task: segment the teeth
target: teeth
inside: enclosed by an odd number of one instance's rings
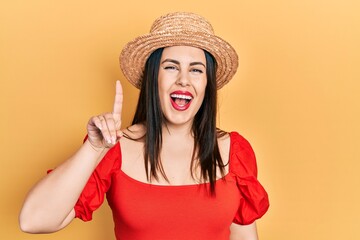
[[[193,98],[190,96],[186,95],[174,94],[169,95],[173,98],[177,98],[182,99],[190,100]]]

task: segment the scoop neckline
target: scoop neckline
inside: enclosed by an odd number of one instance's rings
[[[120,164],[119,173],[130,181],[131,181],[139,185],[143,185],[148,187],[167,188],[191,188],[210,185],[210,182],[201,183],[195,184],[197,183],[192,184],[176,185],[166,185],[154,184],[141,181],[134,178],[125,173],[121,168]],[[232,152],[232,145],[233,141],[232,138],[233,132],[229,132],[230,140],[229,154],[228,161],[229,166],[228,171],[224,176],[215,180],[216,184],[221,181],[226,181],[226,179],[230,177],[231,171],[231,162],[230,160]],[[120,154],[121,152],[121,147],[119,143]]]
[[[147,187],[166,188],[192,188],[202,186],[207,186],[211,183],[207,182],[203,183],[186,184],[180,185],[165,185],[155,184],[143,182],[132,177],[128,175],[123,171],[120,168],[119,173],[128,180],[135,183],[135,184],[142,185]],[[226,180],[230,175],[230,171],[222,177],[217,179],[215,182],[216,184],[219,182]]]

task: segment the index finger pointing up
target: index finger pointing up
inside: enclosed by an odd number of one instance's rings
[[[113,110],[113,115],[116,120],[120,120],[121,118],[122,107],[123,99],[123,93],[121,84],[119,80],[117,80],[116,83],[116,91],[114,103]]]

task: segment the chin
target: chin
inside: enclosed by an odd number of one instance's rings
[[[182,118],[176,117],[167,117],[165,116],[167,126],[168,125],[181,126],[185,125],[183,126],[191,124],[192,126],[192,123],[194,119],[195,118],[186,118],[180,117]]]

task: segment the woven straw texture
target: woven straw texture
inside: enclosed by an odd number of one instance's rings
[[[125,76],[135,87],[140,88],[146,61],[150,54],[159,48],[174,46],[190,46],[199,48],[207,51],[213,55],[217,63],[217,70],[216,74],[217,80],[217,89],[219,89],[229,82],[236,72],[238,65],[238,57],[233,47],[224,40],[214,34],[213,28],[207,20],[200,16],[193,13],[177,12],[165,15],[155,20],[151,28],[150,33],[137,37],[126,45],[123,49],[120,55],[120,66]]]

